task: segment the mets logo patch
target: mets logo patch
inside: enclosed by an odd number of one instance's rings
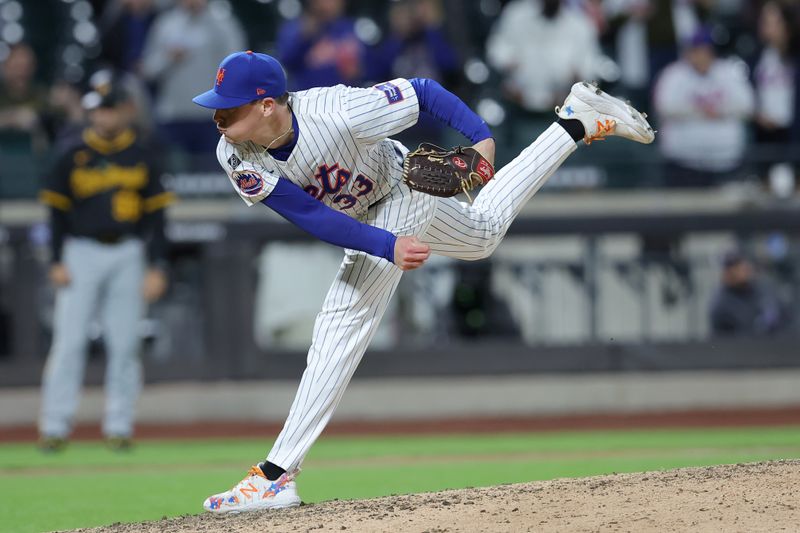
[[[227,161],[232,170],[235,170],[241,163],[241,161],[236,154],[232,154],[230,158]]]
[[[215,86],[218,87],[221,85],[224,79],[225,75],[226,69],[222,68],[219,68],[216,75],[215,80]]]
[[[403,95],[400,89],[395,85],[389,82],[386,82],[381,84],[373,86],[377,89],[383,91],[390,105],[403,101],[404,99]]]
[[[231,174],[237,188],[246,196],[256,196],[264,190],[264,181],[261,175],[254,171],[246,170],[248,171],[236,171]]]

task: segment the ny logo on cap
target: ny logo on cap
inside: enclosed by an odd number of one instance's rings
[[[225,69],[223,68],[219,68],[217,72],[216,77],[215,86],[218,87],[223,81],[225,74]]]

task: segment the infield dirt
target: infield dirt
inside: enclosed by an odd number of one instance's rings
[[[245,533],[268,531],[293,532],[345,531],[356,532],[562,532],[629,531],[633,532],[698,531],[753,532],[800,531],[800,460],[792,460],[682,469],[634,474],[621,474],[575,479],[566,479],[482,488],[456,490],[353,501],[329,501],[287,510],[221,517],[206,514],[134,524],[121,524],[77,531],[99,533],[165,532],[170,533],[199,532],[222,532]]]

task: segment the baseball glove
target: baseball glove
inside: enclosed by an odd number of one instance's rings
[[[469,191],[478,186],[485,184],[494,177],[494,169],[491,163],[473,148],[458,146],[448,150],[429,143],[421,143],[417,149],[408,153],[405,157],[403,167],[403,180],[412,189],[432,195],[442,197],[451,197],[463,191],[469,198]]]

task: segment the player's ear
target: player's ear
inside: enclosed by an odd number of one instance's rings
[[[269,116],[274,110],[276,106],[275,100],[269,97],[262,99],[259,103],[261,112],[265,116]]]

